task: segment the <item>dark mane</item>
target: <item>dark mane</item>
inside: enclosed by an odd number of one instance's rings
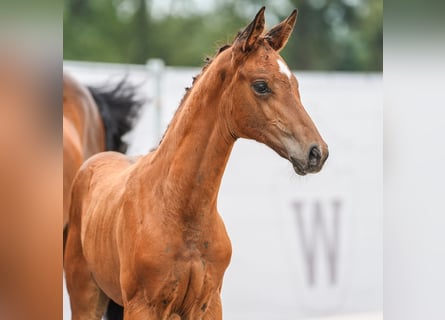
[[[190,87],[186,87],[185,90],[186,91],[179,104],[179,106],[176,110],[174,115],[172,119],[173,119],[184,104],[188,97],[191,91],[191,90],[196,82],[207,69],[218,55],[227,49],[231,47],[231,45],[229,44],[224,44],[216,50],[216,54],[213,58],[207,57],[204,60],[205,63],[200,73],[192,78],[192,86]],[[158,145],[160,145],[161,144],[170,125],[171,124],[169,124],[162,137]]]

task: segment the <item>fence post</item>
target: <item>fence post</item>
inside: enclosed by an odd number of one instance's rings
[[[161,99],[162,95],[162,81],[163,75],[165,68],[165,64],[163,60],[155,58],[157,59],[149,59],[146,64],[147,69],[150,75],[153,75],[154,83],[154,98],[153,96],[155,111],[155,115],[154,124],[156,141],[157,143],[161,139],[162,107]]]

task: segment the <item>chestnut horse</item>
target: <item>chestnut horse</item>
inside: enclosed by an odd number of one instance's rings
[[[223,276],[231,258],[231,244],[223,222],[217,210],[217,196],[224,171],[235,141],[239,138],[253,139],[265,144],[291,162],[297,174],[315,173],[321,169],[328,155],[327,146],[301,103],[296,79],[279,54],[292,32],[297,16],[296,10],[285,20],[264,34],[264,6],[252,22],[238,35],[230,46],[223,47],[195,80],[192,87],[187,93],[157,149],[136,160],[131,160],[121,154],[110,152],[98,154],[84,164],[75,178],[65,259],[67,286],[70,296],[73,320],[100,319],[110,298],[124,306],[124,320],[157,319],[210,319],[222,319],[221,291]]]
[[[111,150],[125,153],[128,145],[122,140],[122,136],[132,128],[136,116],[142,105],[142,100],[135,99],[135,89],[123,80],[112,88],[93,88],[84,86],[68,74],[64,72],[63,79],[63,183],[63,194],[64,200],[63,227],[66,228],[68,221],[72,183],[76,173],[84,161],[91,156],[100,152]],[[110,320],[119,319],[122,312],[114,304],[110,304],[107,314]]]

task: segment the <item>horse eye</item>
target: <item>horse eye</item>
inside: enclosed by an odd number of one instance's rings
[[[252,86],[256,93],[263,95],[271,92],[271,89],[270,89],[265,81],[257,81],[253,83]]]

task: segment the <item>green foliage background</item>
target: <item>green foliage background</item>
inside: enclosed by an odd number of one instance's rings
[[[154,14],[152,0],[65,0],[64,17],[64,59],[143,64],[150,58],[162,58],[168,65],[183,66],[201,66],[204,57],[213,55],[218,46],[232,41],[234,35],[248,23],[262,5],[266,5],[266,16],[269,27],[286,17],[294,7],[299,8],[299,16],[294,33],[282,54],[292,69],[311,70],[382,71],[383,31],[382,19],[383,13],[383,0],[285,0],[279,1],[241,0],[215,0],[212,9],[206,11],[198,10],[199,1],[173,0],[169,2],[172,10],[164,15]]]

